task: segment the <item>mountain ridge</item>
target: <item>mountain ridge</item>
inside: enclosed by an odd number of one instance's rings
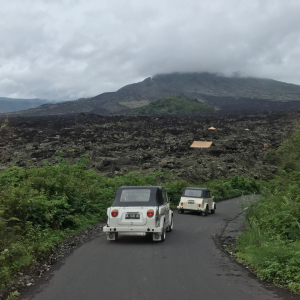
[[[35,108],[44,104],[48,104],[56,102],[57,101],[44,99],[36,98],[27,99],[23,98],[18,98],[0,97],[0,113],[8,113],[22,110],[26,110],[31,108]]]
[[[30,110],[14,113],[20,115],[54,115],[83,113],[110,114],[124,114],[133,113],[134,109],[147,104],[156,99],[168,96],[180,96],[190,98],[195,98],[199,101],[219,107],[221,110],[226,109],[226,101],[230,108],[234,102],[238,111],[239,109],[239,103],[235,100],[240,99],[241,110],[245,100],[251,107],[251,98],[255,102],[259,101],[263,104],[261,109],[265,109],[273,105],[277,110],[277,106],[300,107],[300,86],[271,79],[248,77],[226,77],[218,74],[204,73],[172,73],[168,74],[160,74],[147,78],[140,82],[130,84],[120,88],[115,92],[106,92],[87,99],[82,99],[54,104],[47,104]],[[283,105],[274,102],[287,102]],[[218,99],[221,104],[218,106]]]

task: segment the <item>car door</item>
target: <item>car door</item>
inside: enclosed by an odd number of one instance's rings
[[[162,191],[163,199],[164,212],[165,218],[165,222],[168,227],[169,221],[169,214],[170,208],[167,194],[166,190],[163,189]]]

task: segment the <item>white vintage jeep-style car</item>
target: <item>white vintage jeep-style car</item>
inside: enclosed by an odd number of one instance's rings
[[[119,235],[142,235],[151,234],[153,241],[165,241],[167,231],[172,231],[173,227],[173,212],[170,208],[169,198],[165,189],[160,186],[124,186],[117,189],[114,202],[107,210],[107,217],[108,215],[107,225],[102,229],[107,235],[107,240],[116,240]]]
[[[178,213],[184,213],[184,211],[193,211],[198,212],[207,216],[209,212],[213,214],[215,213],[216,208],[216,204],[213,200],[214,197],[211,194],[210,190],[206,189],[208,188],[202,188],[189,187],[185,188],[182,195],[178,207],[177,205],[178,211]]]

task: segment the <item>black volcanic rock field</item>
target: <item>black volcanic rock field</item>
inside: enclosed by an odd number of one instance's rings
[[[277,173],[277,167],[264,161],[264,156],[268,151],[276,149],[284,139],[288,138],[295,128],[295,121],[299,121],[299,111],[291,112],[269,113],[256,115],[200,116],[202,115],[182,116],[147,117],[107,116],[80,114],[76,116],[28,117],[22,117],[10,118],[8,127],[0,132],[0,168],[4,169],[13,166],[23,166],[43,165],[43,161],[56,162],[55,151],[62,151],[67,159],[74,163],[82,154],[88,154],[90,158],[89,168],[93,168],[102,174],[113,176],[138,171],[144,173],[165,169],[172,170],[177,178],[186,179],[190,181],[204,181],[216,178],[224,178],[236,174],[266,179]],[[193,149],[189,147],[194,140],[201,141],[213,141],[217,147],[207,149]],[[217,130],[208,130],[212,125]]]

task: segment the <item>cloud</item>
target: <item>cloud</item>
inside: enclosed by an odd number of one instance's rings
[[[124,0],[120,1],[102,0],[53,1],[15,0],[8,1],[0,0],[1,9],[0,14],[0,78],[5,79],[0,81],[1,96],[26,98],[71,99],[94,96],[103,92],[114,91],[126,84],[138,81],[154,74],[172,72],[217,72],[229,75],[237,72],[242,75],[270,78],[300,84],[300,18],[300,1],[243,0],[211,1],[185,0],[144,1],[136,0]]]

